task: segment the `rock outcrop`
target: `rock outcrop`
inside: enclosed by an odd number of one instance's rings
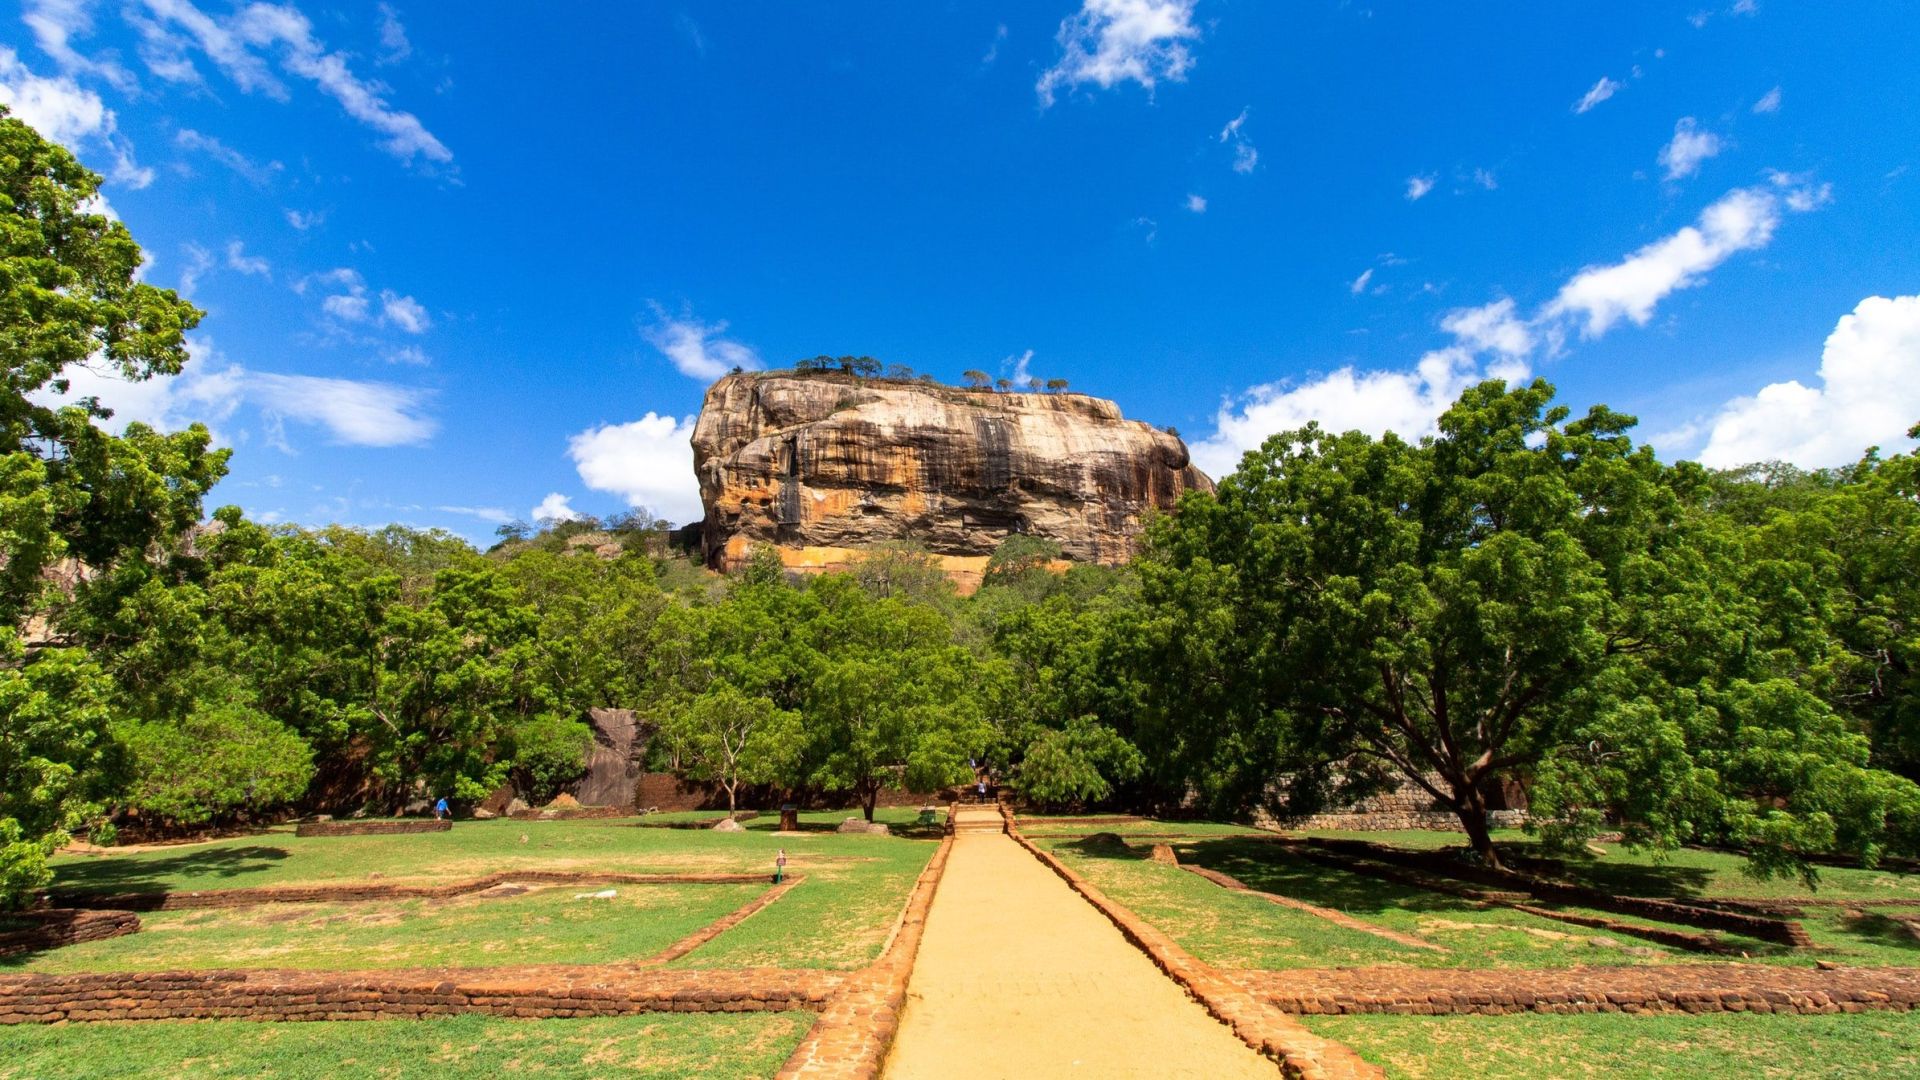
[[[1113,564],[1129,559],[1147,512],[1170,507],[1188,489],[1212,490],[1212,482],[1191,464],[1187,447],[1177,436],[1123,417],[1115,403],[1078,394],[1006,393],[823,373],[745,373],[721,378],[707,393],[692,442],[705,515],[701,541],[709,565],[722,570],[740,566],[756,544],[774,544],[793,570],[827,570],[846,565],[867,545],[890,540],[913,540],[937,556],[962,585],[976,583],[990,553],[1009,534],[1024,533],[1057,541],[1069,560]]]

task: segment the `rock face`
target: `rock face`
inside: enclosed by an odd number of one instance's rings
[[[585,775],[572,789],[571,796],[578,804],[590,806],[630,806],[634,803],[635,785],[641,771],[640,766],[651,730],[631,709],[590,708],[587,718],[594,734],[594,744]]]
[[[867,544],[912,539],[940,557],[950,573],[977,581],[988,557],[1005,536],[1020,532],[1057,541],[1071,561],[1117,563],[1130,557],[1147,511],[1169,508],[1185,490],[1212,490],[1212,482],[1190,463],[1187,446],[1176,436],[1124,418],[1112,402],[1077,394],[1001,393],[825,373],[748,373],[721,378],[707,393],[692,442],[705,515],[701,541],[709,565],[725,571],[743,563],[755,544],[774,544],[794,570],[826,570],[846,564]]]

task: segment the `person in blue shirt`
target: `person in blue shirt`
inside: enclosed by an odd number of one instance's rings
[[[435,805],[434,810],[436,821],[450,816],[450,811],[448,803],[445,797],[440,797]]]

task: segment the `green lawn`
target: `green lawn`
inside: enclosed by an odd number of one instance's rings
[[[1070,841],[1042,841],[1112,896],[1164,930],[1200,958],[1218,966],[1268,969],[1396,964],[1425,967],[1532,967],[1669,962],[1700,957],[1631,937],[1588,929],[1503,908],[1482,909],[1455,897],[1411,889],[1293,858],[1270,844],[1226,840],[1175,843],[1181,860],[1225,871],[1253,887],[1339,910],[1371,923],[1446,947],[1446,954],[1407,946],[1217,885],[1184,870],[1145,860],[1139,847],[1127,855],[1087,848]],[[1252,858],[1222,858],[1229,851],[1244,851]]]
[[[1201,958],[1218,965],[1266,968],[1403,964],[1425,967],[1536,967],[1713,961],[1719,957],[1664,946],[1640,938],[1582,927],[1500,907],[1479,908],[1471,901],[1331,867],[1292,854],[1270,842],[1225,836],[1172,842],[1182,861],[1225,872],[1254,888],[1341,911],[1368,922],[1447,947],[1449,954],[1410,948],[1216,886],[1192,874],[1143,860],[1145,841],[1136,840],[1130,852],[1095,849],[1067,839],[1042,840],[1117,899],[1157,924]],[[1905,928],[1873,910],[1811,909],[1803,922],[1820,948],[1814,953],[1725,934],[1722,939],[1741,953],[1728,958],[1801,965],[1816,957],[1863,965],[1920,966],[1920,943]],[[1645,926],[1687,930],[1647,919],[1544,903],[1537,906]]]
[[[683,967],[773,966],[855,968],[874,959],[914,882],[936,847],[929,840],[815,832],[788,838],[767,829],[739,833],[635,828],[631,819],[462,822],[449,832],[385,836],[298,838],[289,829],[202,844],[59,857],[55,863],[55,889],[114,891],[190,890],[369,880],[428,883],[464,880],[514,868],[617,872],[772,872],[778,850],[789,854],[789,872],[805,874],[809,880],[746,922],[679,961]],[[512,928],[515,919],[538,919],[585,887],[561,887],[507,900],[467,898],[447,902],[429,918],[432,905],[421,905],[415,927],[449,926],[452,916],[469,910],[481,935]],[[578,918],[610,920],[614,934],[674,941],[686,920],[671,907],[626,912],[615,908]],[[597,943],[564,919],[541,926],[555,949],[596,950],[623,958],[644,952],[627,939]],[[117,966],[154,966],[142,960],[154,938],[145,932],[94,945]],[[402,901],[332,906],[321,918],[356,918],[380,912],[411,911]],[[685,896],[717,898],[709,910],[717,918],[752,895],[709,891]],[[681,903],[645,890],[682,890],[689,886],[615,886],[623,897]],[[261,922],[273,940],[301,936],[297,927]],[[142,916],[149,926],[165,927],[184,912]],[[245,910],[246,919],[274,919],[276,906]],[[428,948],[404,943],[406,932],[392,932],[393,948]],[[66,963],[60,949],[32,962]],[[447,936],[446,947],[457,953],[458,935]],[[511,961],[473,958],[468,965]],[[640,925],[657,917],[658,932]]]
[[[1632,851],[1617,843],[1595,844],[1601,853],[1566,860],[1565,876],[1617,893],[1640,896],[1777,898],[1807,896],[1836,899],[1910,899],[1920,907],[1920,874],[1840,867],[1820,867],[1815,888],[1794,877],[1759,880],[1746,873],[1744,857],[1734,854],[1687,847],[1660,855],[1647,851]],[[1465,845],[1463,834],[1423,830],[1388,831],[1315,831],[1296,834],[1363,840],[1409,848],[1430,849]],[[1493,835],[1497,843],[1525,854],[1538,851],[1538,843],[1519,830],[1499,830]]]
[[[815,1017],[810,1013],[757,1013],[749,1014],[661,1014],[636,1017],[559,1020],[506,1020],[469,1016],[413,1021],[254,1023],[239,1021],[0,1026],[0,1080],[73,1080],[270,1077],[280,1080],[325,1080],[345,1076],[374,1076],[404,1080],[522,1076],[559,1080],[620,1075],[661,1080],[697,1076],[711,1080],[741,1080],[770,1076],[793,1050]]]
[[[1725,1014],[1706,1016],[1633,1016],[1620,1014],[1421,1017],[1381,1015],[1301,1018],[1313,1032],[1344,1042],[1400,1080],[1560,1080],[1632,1077],[1653,1080],[1732,1080],[1877,1077],[1902,1078],[1920,1075],[1920,1019],[1909,1014],[1875,1013],[1821,1016]]]
[[[142,930],[137,934],[66,947],[35,955],[0,959],[0,969],[55,972],[250,967],[345,969],[427,966],[476,967],[538,963],[598,964],[639,961],[747,903],[770,885],[616,885],[613,900],[574,899],[583,889],[575,886],[542,887],[523,895],[498,898],[477,894],[453,899],[271,905],[142,914]]]

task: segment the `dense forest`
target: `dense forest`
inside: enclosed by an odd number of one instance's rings
[[[431,795],[468,807],[507,782],[540,799],[579,775],[591,741],[586,709],[632,708],[654,727],[653,763],[736,791],[744,783],[840,792],[869,810],[884,785],[924,790],[972,779],[972,760],[1038,803],[1110,803],[1229,816],[1311,810],[1409,776],[1454,810],[1479,856],[1494,861],[1484,793],[1495,778],[1525,783],[1539,830],[1558,843],[1617,829],[1633,845],[1728,844],[1749,852],[1757,872],[1812,872],[1813,859],[1920,853],[1920,459],[1866,452],[1855,466],[1819,473],[1768,464],[1728,473],[1663,462],[1632,436],[1633,420],[1597,405],[1576,418],[1545,383],[1474,387],[1419,441],[1308,429],[1275,435],[1218,485],[1153,522],[1131,565],[1050,570],[1057,547],[1020,535],[1002,543],[977,594],[960,598],[928,554],[908,544],[879,546],[849,573],[791,580],[771,551],[728,579],[707,573],[644,514],[507,529],[488,551],[434,530],[268,527],[212,500],[228,459],[203,426],[166,434],[132,423],[116,436],[97,401],[66,402],[62,370],[84,363],[138,380],[178,373],[200,313],[174,293],[139,280],[140,250],[123,225],[91,209],[99,179],[17,120],[0,123],[0,727],[0,904],[16,902],[48,881],[47,856],[79,830],[108,843],[117,827],[197,828],[314,809],[392,811]]]

